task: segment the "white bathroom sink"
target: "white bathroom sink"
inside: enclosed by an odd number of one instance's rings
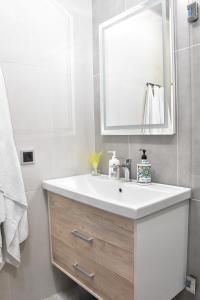
[[[48,191],[56,193],[62,196],[67,197],[86,204],[114,213],[134,219],[137,219],[143,217],[160,210],[176,204],[182,201],[189,199],[191,195],[191,189],[180,187],[154,183],[147,185],[143,185],[139,184],[134,181],[129,182],[125,182],[121,180],[110,180],[107,175],[96,176],[92,176],[89,174],[76,176],[64,178],[48,180],[43,182],[43,188]]]

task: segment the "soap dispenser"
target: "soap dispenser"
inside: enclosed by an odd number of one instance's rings
[[[143,153],[141,157],[141,163],[137,164],[137,181],[138,183],[147,184],[151,183],[151,165],[148,161],[147,158],[146,151],[145,149],[141,149],[139,150]]]
[[[112,159],[109,160],[109,178],[114,179],[119,179],[120,177],[120,162],[116,155],[116,151],[108,151],[108,153],[112,153]]]

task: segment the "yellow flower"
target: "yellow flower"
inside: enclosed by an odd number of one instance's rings
[[[90,155],[89,160],[91,165],[93,169],[98,169],[98,167],[102,157],[102,152],[96,153],[98,152],[92,152]]]

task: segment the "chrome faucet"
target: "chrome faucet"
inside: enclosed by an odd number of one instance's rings
[[[120,166],[124,169],[124,178],[126,182],[131,181],[132,176],[131,175],[131,159],[125,159],[125,163]]]

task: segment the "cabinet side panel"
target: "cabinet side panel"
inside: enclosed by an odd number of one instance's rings
[[[187,200],[179,204],[149,216],[137,221],[135,225],[135,280],[135,296],[134,300],[144,300],[148,299],[159,300],[167,300],[171,299],[184,289],[185,284],[187,261],[188,226],[189,200]]]

